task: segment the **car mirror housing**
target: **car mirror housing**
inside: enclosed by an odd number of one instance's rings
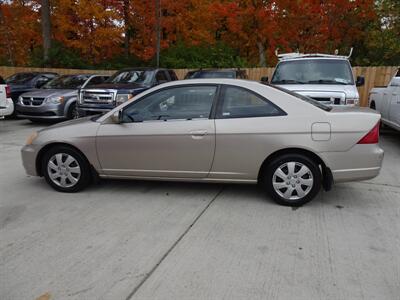
[[[111,119],[113,123],[117,124],[121,124],[122,122],[123,117],[122,110],[117,110],[119,111],[115,111],[111,116],[110,119]]]
[[[263,82],[268,83],[269,81],[269,77],[268,76],[265,76],[261,77],[261,82]]]
[[[365,84],[365,78],[362,76],[357,76],[356,85],[357,87],[362,86]]]

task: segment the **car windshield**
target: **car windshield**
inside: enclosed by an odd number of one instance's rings
[[[10,84],[22,84],[31,80],[38,75],[34,73],[17,73],[11,76],[6,79],[6,82]]]
[[[194,71],[193,73],[188,76],[188,78],[192,79],[199,78],[235,78],[235,72],[231,71]]]
[[[46,83],[42,88],[45,89],[76,89],[81,87],[86,81],[89,77],[90,76],[84,75],[64,75],[59,77],[58,77]]]
[[[274,73],[271,83],[274,84],[330,84],[353,85],[354,81],[352,71],[349,63],[347,60],[339,59],[300,59],[298,60],[285,61],[279,63]]]
[[[151,84],[153,71],[147,70],[129,70],[125,71],[122,71],[118,72],[110,77],[106,82],[111,83],[136,83],[140,84],[147,85]]]
[[[271,87],[279,90],[286,93],[299,99],[315,106],[325,111],[331,111],[332,109],[332,107],[326,105],[318,101],[306,96],[288,90],[281,87],[280,87],[263,82],[260,83]]]

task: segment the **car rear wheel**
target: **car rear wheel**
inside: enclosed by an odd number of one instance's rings
[[[64,146],[56,146],[58,147],[51,148],[44,156],[42,163],[42,171],[46,180],[55,190],[63,192],[76,192],[85,188],[90,182],[91,177],[90,166],[85,157],[82,156],[79,152],[72,148]]]
[[[322,176],[318,165],[312,160],[306,156],[297,154],[286,154],[272,160],[267,167],[263,178],[263,182],[270,196],[279,204],[289,206],[300,206],[312,200],[317,194],[321,188]]]

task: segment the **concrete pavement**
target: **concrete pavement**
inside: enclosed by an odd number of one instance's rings
[[[254,186],[130,181],[105,181],[78,194],[64,194],[53,191],[42,179],[26,177],[21,164],[19,150],[32,130],[44,125],[32,125],[29,121],[0,121],[0,299],[36,299],[41,296],[45,299],[400,299],[400,133],[386,131],[380,140],[386,153],[383,169],[380,176],[368,182],[339,184],[329,193],[323,192],[312,202],[303,207],[295,209],[276,205]]]

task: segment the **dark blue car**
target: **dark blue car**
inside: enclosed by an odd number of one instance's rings
[[[50,72],[21,72],[15,74],[11,76],[6,79],[6,83],[10,86],[11,93],[11,97],[14,103],[15,108],[21,94],[40,88],[49,81],[55,78],[59,74]],[[12,115],[15,116],[15,110]]]

